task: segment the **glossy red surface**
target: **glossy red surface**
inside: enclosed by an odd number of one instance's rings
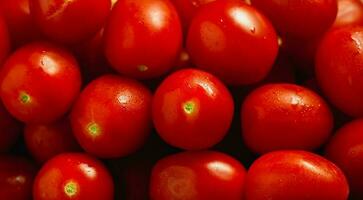
[[[348,26],[363,25],[363,2],[360,2],[360,0],[338,0],[338,13],[335,21],[333,25],[333,27],[337,28],[339,27]]]

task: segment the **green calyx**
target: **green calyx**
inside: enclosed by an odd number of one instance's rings
[[[24,92],[20,92],[19,97],[19,101],[24,104],[29,104],[31,101],[31,97],[28,93]]]
[[[93,122],[94,123],[90,123],[87,128],[89,134],[93,136],[98,136],[100,134],[101,130],[101,129],[98,124]]]
[[[195,110],[195,106],[196,106],[194,102],[192,101],[187,101],[189,102],[184,103],[183,108],[184,108],[184,112],[188,114],[192,114]]]
[[[78,187],[77,183],[76,183],[72,181],[68,182],[64,187],[64,191],[67,196],[71,197],[75,196],[78,192]]]

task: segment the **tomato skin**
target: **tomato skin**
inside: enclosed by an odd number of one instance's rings
[[[239,200],[243,198],[244,185],[246,172],[244,167],[235,159],[225,154],[212,151],[204,151],[196,152],[184,152],[169,156],[159,160],[152,170],[150,185],[150,194],[151,200],[169,200],[173,199],[194,200],[218,200],[222,199],[235,200]]]
[[[0,72],[0,94],[6,108],[14,117],[21,121],[28,123],[48,123],[56,121],[66,113],[79,93],[81,84],[81,78],[79,68],[77,62],[73,56],[63,49],[47,43],[32,43],[19,49],[9,57]]]
[[[46,0],[48,1],[40,0],[29,0],[31,13],[34,17],[36,23],[44,35],[53,40],[59,43],[68,44],[74,44],[90,38],[101,29],[109,14],[111,9],[111,0]]]
[[[242,85],[256,83],[263,79],[271,69],[277,55],[278,49],[278,43],[275,31],[268,19],[261,14],[257,10],[241,1],[227,0],[222,0],[210,3],[202,7],[198,12],[194,18],[189,29],[187,40],[187,49],[193,61],[198,68],[208,71],[215,75],[230,85]]]
[[[293,149],[312,150],[317,148],[323,144],[329,137],[333,128],[333,119],[331,111],[325,101],[314,92],[308,89],[292,84],[267,84],[253,91],[245,100],[241,109],[241,115],[242,135],[247,146],[254,152],[263,154],[271,151],[285,149]]]
[[[64,154],[61,154],[46,162],[36,176],[33,189],[33,196],[34,200],[66,200],[70,199],[85,200],[113,200],[114,192],[114,185],[111,176],[103,164],[96,159],[88,155],[79,153],[68,153]]]
[[[83,91],[73,108],[71,115],[71,120],[72,128],[77,139],[80,144],[88,153],[104,158],[108,158],[125,156],[133,152],[143,145],[151,130],[151,108],[152,94],[147,88],[140,83],[136,81],[114,75],[104,75],[90,83]]]
[[[182,44],[182,33],[180,21],[177,12],[169,0],[119,0],[115,5],[111,14],[108,24],[105,29],[105,54],[111,64],[119,73],[124,74],[130,77],[140,79],[147,79],[159,77],[171,69],[179,54]]]
[[[317,37],[327,31],[333,23],[336,17],[337,13],[337,0],[321,0],[307,1],[285,0],[284,1],[278,0],[251,0],[252,5],[263,12],[272,22],[280,34],[291,38],[295,38],[304,39]]]
[[[333,25],[334,28],[337,28],[345,26],[353,26],[358,25],[362,26],[363,24],[363,3],[358,0],[338,0],[338,13],[335,21]]]
[[[324,158],[309,152],[299,151],[277,151],[266,154],[255,161],[247,172],[246,181],[246,200],[293,200],[348,200],[349,188],[346,179],[342,171],[335,165]]]
[[[10,51],[10,39],[8,29],[6,24],[2,17],[0,17],[0,64],[1,66],[4,62]]]
[[[363,198],[363,193],[361,189],[363,186],[363,175],[362,171],[363,163],[363,153],[362,149],[363,139],[363,119],[359,119],[348,123],[340,129],[337,132],[328,144],[326,148],[326,157],[335,163],[344,171],[347,176],[353,196],[357,198]]]
[[[79,151],[80,148],[75,139],[72,131],[70,123],[68,119],[63,119],[51,124],[42,125],[36,124],[28,124],[25,126],[24,135],[25,142],[28,150],[32,156],[36,160],[40,163],[44,163],[44,162],[61,153]]]
[[[15,143],[19,137],[20,134],[22,129],[22,125],[11,116],[6,110],[1,101],[0,102],[0,139],[1,137],[0,144],[0,153],[7,152]]]
[[[229,128],[233,117],[234,107],[234,103],[231,95],[226,87],[215,77],[209,73],[194,69],[185,69],[176,72],[167,77],[161,84],[154,95],[152,108],[153,120],[156,129],[161,138],[169,144],[176,147],[189,150],[193,150],[209,148],[222,140]]]
[[[32,186],[34,178],[36,174],[36,168],[34,164],[26,159],[21,157],[17,157],[5,155],[1,155],[0,158],[0,199],[17,200],[26,200],[31,199],[32,193]]]
[[[348,115],[355,117],[359,117],[363,116],[363,95],[361,91],[363,91],[363,76],[362,72],[363,68],[363,50],[362,52],[360,43],[363,42],[363,27],[344,27],[344,28],[333,30],[326,34],[319,46],[316,58],[315,69],[317,81],[323,92],[333,105]]]

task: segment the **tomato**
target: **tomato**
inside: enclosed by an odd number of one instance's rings
[[[39,30],[34,21],[30,12],[29,4],[29,0],[0,0],[0,10],[2,15],[8,26],[11,42],[14,47],[18,47],[22,45],[40,38],[40,34]],[[2,43],[6,40],[1,39]]]
[[[249,169],[246,178],[246,200],[326,200],[348,200],[349,187],[343,172],[335,165],[327,160],[319,156],[312,153],[301,151],[276,151],[265,155],[256,160]]]
[[[363,197],[363,193],[361,189],[363,186],[363,174],[362,170],[363,164],[363,153],[362,149],[363,141],[363,119],[359,119],[348,123],[340,129],[337,132],[328,144],[326,148],[326,154],[327,158],[331,160],[339,166],[344,171],[347,176],[353,195],[361,200]]]
[[[241,1],[227,0],[222,0],[210,3],[200,8],[193,20],[190,27],[187,39],[187,49],[195,65],[199,68],[210,72],[217,76],[227,83],[233,85],[240,85],[256,83],[262,80],[270,71],[278,52],[278,40],[274,29],[268,20],[257,10]]]
[[[186,69],[175,72],[166,78],[157,89],[153,100],[152,109],[153,119],[155,127],[160,136],[169,144],[176,147],[191,150],[209,148],[222,140],[229,128],[233,117],[234,107],[234,103],[231,95],[226,87],[215,77],[209,73],[193,69]]]
[[[68,110],[79,93],[81,84],[81,78],[79,68],[77,63],[73,56],[63,49],[48,43],[32,43],[19,49],[9,57],[5,64],[2,68],[0,74],[0,94],[5,106],[14,117],[21,121],[28,123],[47,123],[55,121],[64,115]]]
[[[265,153],[276,150],[285,149],[295,149],[312,150],[321,146],[330,136],[333,126],[333,119],[332,114],[328,106],[322,98],[311,90],[292,84],[267,84],[257,89],[247,96],[243,104],[241,110],[241,115],[242,135],[247,146],[253,151],[257,153]]]
[[[75,139],[68,119],[63,119],[59,121],[51,124],[41,125],[30,124],[26,125],[24,132],[24,136],[26,145],[29,152],[39,163],[42,163],[57,155],[61,153],[68,152],[79,151],[80,149]]]
[[[36,174],[36,169],[35,165],[26,159],[21,157],[8,156],[2,155],[0,158],[0,199],[9,200],[26,200],[31,199],[32,193],[32,188],[33,180]]]
[[[297,38],[302,39],[313,38],[322,34],[330,28],[334,21],[336,17],[337,13],[337,0],[320,0],[308,1],[286,0],[283,1],[279,0],[251,0],[252,5],[263,12],[272,22],[280,34],[292,38]]]
[[[76,137],[81,146],[88,152],[99,157],[108,158],[125,156],[133,152],[143,145],[150,132],[152,122],[151,119],[151,106],[152,94],[145,86],[133,80],[113,75],[105,75],[91,82],[82,92],[73,109],[71,115],[71,121],[73,130]]]
[[[173,199],[194,200],[219,200],[223,199],[234,200],[239,200],[243,199],[243,195],[245,178],[245,168],[236,160],[228,155],[217,152],[209,151],[203,151],[199,152],[186,152],[173,155],[164,158],[157,162],[152,171],[150,183],[150,196],[151,200],[169,200]]]
[[[316,66],[315,68],[317,81],[323,92],[326,96],[335,106],[348,115],[356,117],[363,117],[363,93],[360,91],[363,91],[363,53],[361,44],[363,43],[363,27],[346,27],[339,29],[333,30],[326,34],[326,35],[320,44],[316,57]]]
[[[35,0],[30,0],[30,9],[36,23],[44,35],[57,42],[68,44],[74,44],[92,37],[100,29],[101,29],[106,20],[111,9],[111,0]]]
[[[338,28],[338,27],[358,25],[363,25],[363,3],[358,0],[338,0],[338,13],[335,22],[334,21],[333,27]]]
[[[19,137],[19,136],[21,132],[22,128],[21,124],[12,117],[6,110],[3,105],[1,101],[0,102],[0,139],[0,153],[5,152],[7,152],[15,143]]]
[[[6,24],[4,20],[0,16],[0,65],[2,65],[4,61],[8,55],[8,54],[10,50],[10,41],[8,29]]]
[[[164,74],[171,69],[178,56],[181,49],[182,41],[182,33],[180,21],[177,12],[169,0],[119,0],[115,5],[111,14],[108,24],[105,29],[105,53],[112,66],[120,73],[133,78],[144,79],[156,78]]]
[[[33,194],[34,200],[65,200],[69,199],[88,200],[113,200],[114,192],[114,187],[112,178],[107,170],[102,163],[97,160],[96,159],[85,154],[75,153],[70,153],[66,154],[61,154],[46,162],[38,173],[34,181]]]

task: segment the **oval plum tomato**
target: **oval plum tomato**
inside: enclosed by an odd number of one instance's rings
[[[192,150],[208,148],[220,142],[227,132],[230,126],[233,117],[234,107],[234,103],[231,95],[226,87],[217,78],[210,74],[199,70],[189,69],[185,69],[174,73],[165,79],[157,89],[153,100],[152,111],[154,124],[157,131],[161,137],[170,145],[185,149]]]
[[[0,66],[3,64],[10,51],[10,39],[8,29],[6,24],[2,17],[0,17]]]
[[[81,149],[80,148],[75,139],[72,131],[70,123],[68,119],[63,119],[59,121],[51,124],[43,125],[28,124],[25,128],[24,133],[25,142],[28,150],[32,157],[36,159],[40,163],[42,163],[57,155],[61,153],[77,151]]]
[[[0,149],[0,153],[8,151],[15,143],[19,137],[20,134],[22,130],[22,128],[21,124],[12,117],[6,110],[3,105],[1,101],[0,102]]]
[[[322,34],[330,28],[334,21],[336,17],[337,13],[337,0],[315,0],[311,1],[289,0],[251,0],[252,5],[264,13],[272,22],[280,34],[287,37],[292,38],[297,38],[302,39],[313,38]]]
[[[124,78],[114,75],[105,75],[91,82],[82,92],[79,98],[73,108],[71,115],[71,121],[73,130],[76,137],[81,146],[88,152],[99,157],[105,158],[125,156],[133,152],[143,145],[151,130],[152,121],[151,120],[151,106],[152,94],[145,86],[133,80]]]
[[[90,38],[98,32],[103,26],[111,10],[111,0],[35,0],[30,0],[30,9],[35,21],[44,35],[57,42],[68,44],[73,44]]]
[[[360,2],[360,0],[338,0],[338,13],[335,21],[333,25],[334,28],[343,27],[341,26],[346,26],[363,25],[363,2]]]
[[[177,12],[169,0],[119,0],[115,5],[111,14],[108,24],[105,29],[105,53],[112,66],[119,72],[133,78],[144,79],[154,78],[164,74],[172,68],[180,52],[182,44],[182,33],[180,21]]]
[[[169,156],[162,159],[154,166],[151,177],[150,184],[150,194],[151,200],[174,200],[178,199],[189,200],[219,200],[223,199],[234,200],[239,200],[243,199],[243,196],[245,177],[246,172],[244,167],[235,159],[225,154],[211,151],[203,151],[199,152],[185,152]]]
[[[25,159],[20,157],[6,156],[0,156],[0,199],[7,200],[27,200],[32,199],[32,191],[33,181],[36,174],[36,168],[34,164],[29,161]]]
[[[61,154],[46,162],[38,173],[34,181],[33,194],[34,200],[69,200],[73,199],[82,200],[113,200],[114,192],[114,185],[111,176],[103,164],[94,158],[85,154],[75,153],[69,153],[65,154]]]
[[[358,199],[363,199],[363,171],[361,170],[363,167],[363,121],[361,118],[360,120],[356,120],[345,125],[340,129],[337,132],[332,139],[328,144],[326,148],[326,157],[338,165],[344,171],[347,176],[353,196],[354,196]]]
[[[288,149],[295,149],[312,150],[321,146],[329,137],[333,128],[333,116],[328,106],[322,98],[312,91],[306,88],[291,84],[267,84],[257,89],[247,96],[243,104],[241,110],[242,135],[247,146],[253,151],[257,153],[264,153],[275,150]]]
[[[0,0],[0,10],[2,15],[8,26],[10,37],[11,35],[11,42],[14,47],[17,47],[40,38],[40,33],[37,26],[36,26],[31,14],[30,15],[29,0]]]
[[[328,99],[339,109],[350,116],[357,117],[363,117],[363,72],[363,52],[362,48],[363,40],[363,27],[344,27],[344,28],[333,30],[326,34],[319,46],[316,58],[316,65],[315,69],[316,73],[316,77],[320,87]]]
[[[246,182],[246,188],[245,192],[247,200],[327,200],[348,200],[349,189],[347,181],[342,171],[332,163],[322,157],[319,156],[312,153],[301,151],[275,151],[267,154],[261,157],[254,162],[247,173]]]
[[[190,27],[187,39],[187,49],[192,59],[197,67],[212,73],[227,83],[233,85],[239,85],[256,83],[264,78],[271,69],[278,52],[278,40],[274,29],[268,20],[254,8],[241,1],[227,0],[223,0],[210,3],[200,8],[194,18]]]
[[[74,57],[65,50],[47,43],[32,43],[19,49],[9,57],[0,72],[0,94],[5,106],[13,116],[22,121],[28,123],[47,123],[56,121],[66,113],[79,93],[81,84],[81,78],[79,68],[77,62]]]

